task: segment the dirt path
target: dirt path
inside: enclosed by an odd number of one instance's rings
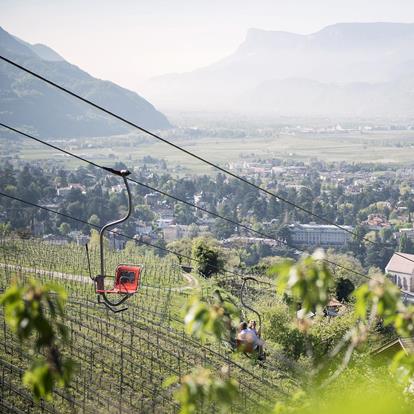
[[[14,265],[10,264],[0,263],[0,268],[13,271],[22,271],[30,273],[40,273],[49,277],[57,279],[64,280],[74,281],[87,284],[92,282],[90,278],[85,276],[48,270],[25,267],[18,265]],[[199,282],[195,277],[190,274],[186,273],[182,273],[182,277],[188,282],[188,285],[182,287],[164,288],[160,289],[164,289],[178,292],[187,290],[196,289],[199,287]],[[153,286],[148,286],[144,285],[145,288],[154,289],[159,289],[161,287]]]

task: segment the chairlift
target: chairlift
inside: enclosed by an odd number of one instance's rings
[[[247,354],[253,354],[257,353],[259,360],[265,360],[265,354],[262,346],[254,347],[254,342],[249,340],[236,338],[236,349],[240,352]],[[250,306],[245,303],[243,297],[248,281],[252,281],[260,283],[259,281],[253,277],[245,277],[243,280],[242,286],[240,290],[240,301],[243,307],[257,316],[258,321],[257,338],[261,339],[262,322],[262,318],[260,313]],[[243,319],[247,319],[246,317]]]
[[[127,170],[118,171],[111,168],[104,168],[108,171],[123,178],[124,183],[126,187],[128,195],[128,211],[124,218],[107,223],[101,228],[99,233],[100,241],[100,274],[92,278],[88,245],[85,244],[89,271],[90,276],[94,283],[95,287],[95,292],[97,295],[98,303],[102,303],[110,310],[115,313],[121,312],[127,310],[127,307],[117,308],[138,291],[142,267],[137,265],[119,264],[115,271],[114,285],[110,288],[105,286],[105,279],[111,276],[105,275],[104,246],[104,232],[110,228],[125,221],[130,217],[132,210],[132,199],[130,189],[128,183],[127,178],[131,173]],[[120,295],[120,299],[113,301],[109,299],[107,295],[113,294]]]

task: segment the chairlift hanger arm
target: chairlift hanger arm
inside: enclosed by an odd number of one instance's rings
[[[122,218],[106,224],[101,229],[99,234],[100,238],[100,273],[103,277],[105,275],[104,262],[104,248],[103,244],[104,232],[111,227],[124,222],[130,217],[132,210],[132,200],[131,193],[128,182],[127,176],[131,174],[129,170],[123,170],[119,171],[111,168],[105,167],[106,171],[113,173],[122,177],[127,190],[128,198],[128,211],[126,215]]]
[[[259,321],[259,326],[258,333],[260,337],[262,325],[262,319],[260,313],[245,303],[243,297],[244,291],[246,287],[247,282],[250,281],[254,281],[258,283],[260,283],[258,280],[253,277],[244,277],[243,282],[240,293],[240,301],[242,305],[256,315]]]

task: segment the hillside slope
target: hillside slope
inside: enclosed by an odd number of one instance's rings
[[[128,130],[119,122],[104,116],[100,112],[53,88],[4,62],[0,62],[0,108],[1,118],[4,122],[39,134],[44,137],[86,137],[119,134]],[[54,51],[45,45],[31,45],[16,38],[0,28],[0,54],[44,76],[138,124],[146,128],[161,129],[170,127],[168,120],[147,101],[137,94],[108,81],[99,80],[66,61]]]

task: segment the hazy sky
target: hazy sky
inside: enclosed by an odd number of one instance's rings
[[[61,0],[0,0],[0,25],[6,30],[31,43],[43,43],[50,46],[70,61],[98,77],[111,80],[129,88],[138,89],[145,78],[170,72],[188,71],[219,59],[230,53],[243,41],[247,29],[252,27],[273,30],[282,30],[300,33],[311,33],[327,25],[339,22],[393,21],[398,22],[414,22],[414,0],[207,0]]]

